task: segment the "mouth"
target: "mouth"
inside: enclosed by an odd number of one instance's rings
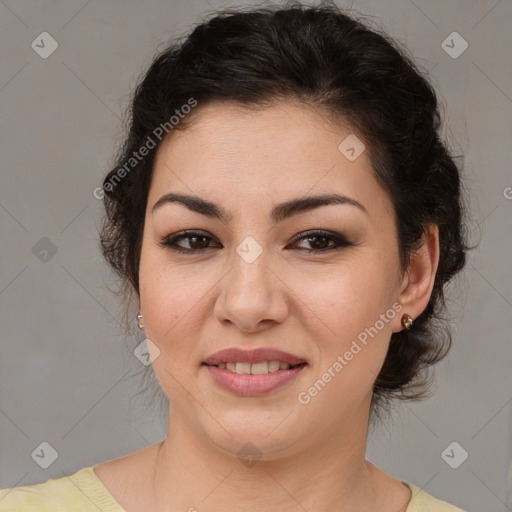
[[[243,397],[248,397],[263,396],[274,392],[289,385],[299,377],[307,366],[306,362],[292,366],[287,363],[282,363],[284,367],[270,372],[270,368],[274,369],[276,365],[271,363],[277,363],[281,366],[278,361],[251,363],[219,363],[219,365],[213,365],[203,364],[213,382],[218,386],[231,394]],[[222,367],[228,365],[235,365],[235,371]],[[253,371],[261,373],[248,373]]]
[[[206,358],[203,363],[209,366],[213,366],[241,374],[262,374],[275,372],[281,370],[287,370],[301,365],[308,364],[306,360],[298,356],[276,349],[269,347],[263,347],[252,349],[232,347],[217,352]]]
[[[202,364],[208,372],[214,383],[230,393],[244,397],[264,395],[278,390],[291,383],[302,374],[302,370],[309,364],[306,360],[298,356],[269,347],[265,347],[254,349],[238,348],[234,347],[219,351],[207,358]]]
[[[202,363],[208,366],[212,366],[242,375],[262,375],[285,370],[289,370],[305,366],[308,364],[304,362],[298,364],[292,365],[283,361],[274,360],[272,361],[264,361],[255,363],[239,362],[224,362],[217,364],[211,364]]]

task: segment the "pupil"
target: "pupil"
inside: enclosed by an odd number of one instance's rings
[[[194,236],[192,237],[191,238],[192,246],[194,246],[194,244],[197,240],[201,240],[202,238],[203,242],[205,242],[206,241],[206,237],[202,236]],[[205,244],[204,243],[202,244],[197,244],[201,247],[205,246]],[[207,241],[206,243],[207,246]]]
[[[328,237],[316,235],[308,238],[309,241],[313,247],[318,249],[319,248],[325,247],[325,243]],[[318,243],[319,240],[322,240],[323,243]],[[314,242],[316,239],[317,243]]]

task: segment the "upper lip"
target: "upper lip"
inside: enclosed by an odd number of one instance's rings
[[[307,362],[304,359],[289,353],[269,347],[253,349],[246,349],[233,347],[222,350],[215,353],[208,357],[203,363],[215,366],[221,363],[230,363],[243,362],[252,364],[267,361],[278,361],[287,363],[292,366]]]

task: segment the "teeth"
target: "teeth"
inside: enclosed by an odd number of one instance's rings
[[[279,361],[270,361],[268,364],[269,373],[270,372],[274,372],[279,370],[280,369],[280,365]]]
[[[244,362],[231,363],[220,363],[217,367],[241,374],[250,374],[257,375],[266,374],[270,372],[275,372],[279,370],[286,370],[292,368],[288,363],[276,361],[261,362],[252,364]]]
[[[243,363],[237,362],[236,365],[235,369],[236,373],[241,374],[250,374],[251,372],[251,364],[249,363]]]

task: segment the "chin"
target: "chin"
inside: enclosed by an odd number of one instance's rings
[[[255,422],[246,417],[237,422],[232,417],[230,422],[218,418],[219,423],[223,426],[225,430],[215,422],[211,432],[209,427],[204,429],[204,434],[211,444],[228,455],[243,459],[274,460],[282,458],[292,454],[302,443],[300,434],[295,427],[295,422],[281,419],[277,421]]]

